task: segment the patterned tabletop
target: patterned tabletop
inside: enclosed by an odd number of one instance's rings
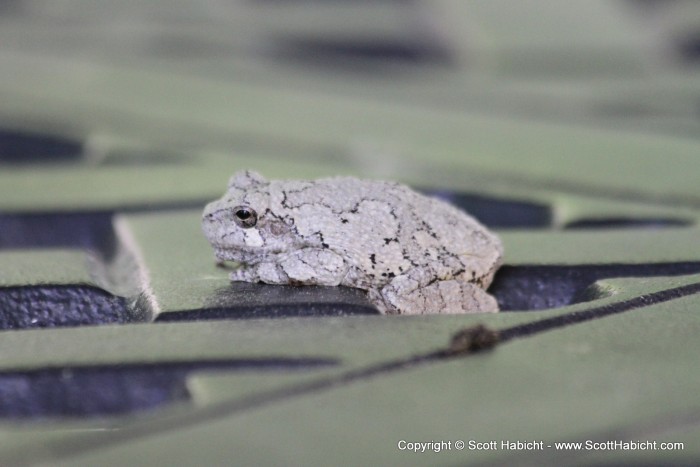
[[[545,1],[250,1],[110,2],[15,0],[0,5],[0,433],[0,465],[485,465],[694,464],[700,459],[700,374],[697,370],[700,324],[700,9],[694,1],[593,0],[558,3]],[[200,228],[203,205],[222,195],[230,174],[247,167],[273,178],[312,178],[339,174],[400,181],[468,211],[501,236],[505,250],[504,264],[490,289],[502,309],[498,314],[382,316],[361,290],[342,287],[299,287],[229,282]]]

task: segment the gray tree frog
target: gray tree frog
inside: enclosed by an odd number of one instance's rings
[[[422,195],[402,184],[345,177],[328,178],[310,181],[294,180],[267,180],[254,171],[242,171],[234,174],[223,197],[206,205],[202,220],[204,234],[212,245],[219,260],[232,260],[242,264],[229,275],[232,281],[260,282],[275,284],[346,286],[367,290],[370,301],[384,314],[406,314],[498,312],[496,300],[485,291],[502,261],[503,249],[500,240],[472,217],[443,201]]]

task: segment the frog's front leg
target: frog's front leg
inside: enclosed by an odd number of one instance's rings
[[[463,277],[441,279],[436,268],[429,266],[423,268],[416,268],[396,277],[379,291],[370,291],[370,297],[382,312],[389,314],[451,314],[485,312],[498,312],[498,305],[494,297],[476,284],[463,280]]]
[[[305,248],[288,253],[278,254],[254,265],[245,265],[230,274],[230,280],[235,281],[258,282],[273,284],[315,285],[338,286],[347,272],[347,266],[344,260],[338,254],[326,249],[310,248]]]

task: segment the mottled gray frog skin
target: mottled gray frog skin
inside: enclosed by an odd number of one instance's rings
[[[503,249],[499,239],[471,217],[445,202],[425,196],[397,183],[364,180],[348,177],[327,178],[312,181],[282,180],[268,181],[253,171],[241,171],[233,176],[223,197],[207,205],[203,214],[203,231],[220,260],[233,260],[243,264],[229,276],[232,281],[261,282],[272,284],[347,286],[366,290],[371,301],[384,314],[404,314],[492,312],[499,311],[495,299],[485,292],[502,260]]]

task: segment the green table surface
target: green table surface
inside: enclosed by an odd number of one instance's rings
[[[700,77],[671,47],[700,26],[700,10],[688,1],[653,7],[640,2],[454,1],[378,2],[105,2],[18,0],[0,8],[0,313],[19,316],[61,300],[66,310],[85,306],[86,321],[77,326],[42,327],[44,314],[0,334],[0,465],[550,465],[695,464],[700,458],[699,340],[700,324]],[[232,172],[250,167],[272,178],[309,178],[339,174],[401,181],[423,190],[481,197],[489,202],[541,206],[549,220],[537,226],[495,227],[505,246],[504,264],[515,272],[550,267],[560,271],[624,267],[627,273],[594,281],[594,299],[541,310],[513,310],[490,315],[379,316],[359,290],[231,285],[200,230],[203,204],[221,195]],[[143,409],[110,414],[5,415],[19,396],[35,394],[25,375],[48,378],[80,400],[79,375],[104,371],[127,386],[130,372],[162,368],[180,372],[171,398]],[[446,355],[454,333],[480,323],[503,337],[491,350]],[[308,316],[249,319],[236,306],[273,310],[288,305],[308,308]],[[586,449],[586,443],[655,441],[657,449]],[[340,316],[316,315],[327,302],[351,304],[359,312]],[[196,319],[198,311],[226,309],[217,319]],[[507,449],[503,443],[520,441],[542,449]],[[584,443],[581,449],[558,449],[557,442]],[[684,443],[670,450],[661,449],[665,442]]]

